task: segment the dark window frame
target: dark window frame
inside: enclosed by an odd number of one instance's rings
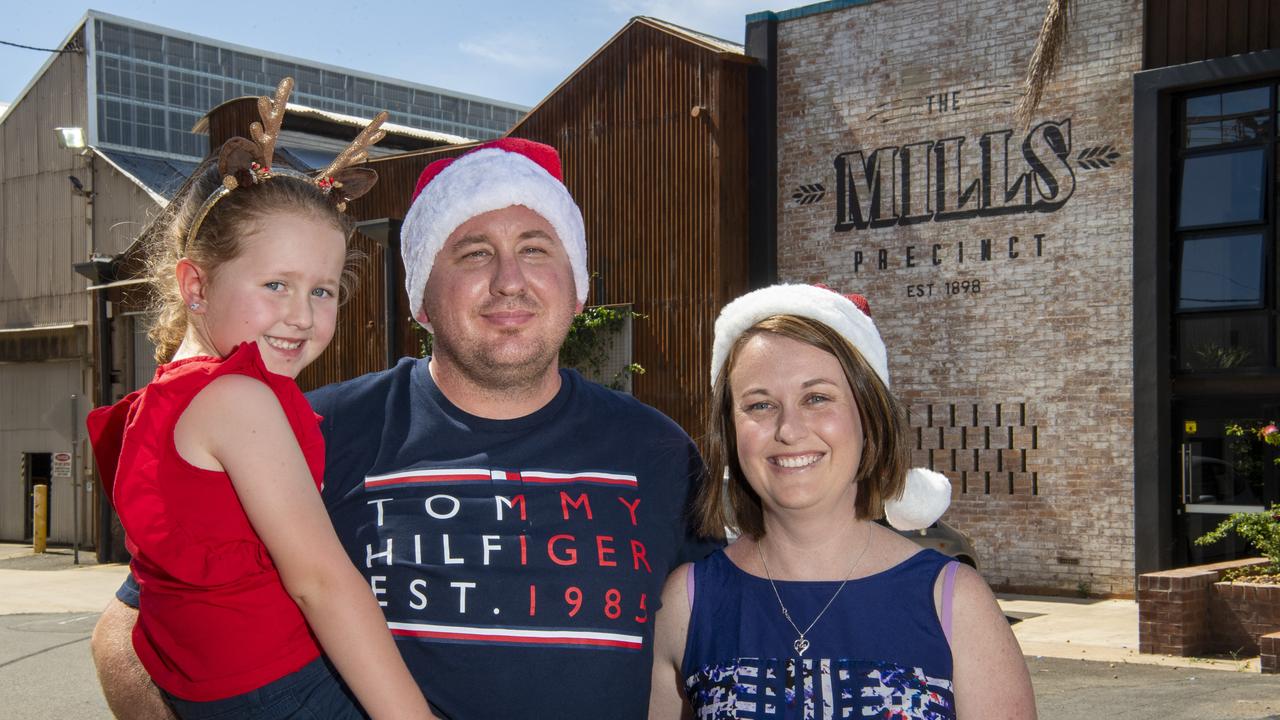
[[[1276,222],[1277,154],[1280,150],[1276,122],[1280,117],[1280,89],[1276,78],[1242,83],[1225,83],[1175,95],[1173,99],[1169,143],[1175,173],[1165,205],[1169,213],[1167,227],[1169,270],[1172,276],[1168,281],[1171,334],[1170,371],[1174,377],[1201,375],[1231,375],[1263,373],[1280,373],[1280,340],[1277,336],[1280,314],[1276,296],[1277,272],[1275,261],[1277,239]],[[1261,303],[1247,307],[1179,309],[1183,246],[1187,239],[1232,233],[1262,233],[1263,242]],[[1263,178],[1261,218],[1236,221],[1180,226],[1180,219],[1185,167],[1189,159],[1249,152],[1262,150]],[[1242,318],[1246,316],[1265,316],[1263,324],[1267,335],[1261,344],[1266,354],[1257,364],[1217,369],[1202,368],[1184,369],[1181,337],[1183,321],[1187,319]],[[1186,103],[1194,98],[1264,87],[1268,89],[1269,107],[1243,114],[1249,116],[1266,113],[1271,119],[1263,136],[1250,140],[1185,148]]]
[[[1134,517],[1135,575],[1172,567],[1175,532],[1172,485],[1173,462],[1172,403],[1200,398],[1226,402],[1265,397],[1280,398],[1280,373],[1173,376],[1171,249],[1171,193],[1176,186],[1172,177],[1178,158],[1176,141],[1181,130],[1175,110],[1176,100],[1189,94],[1253,82],[1270,83],[1280,79],[1280,50],[1261,51],[1139,72],[1134,75],[1133,276]]]

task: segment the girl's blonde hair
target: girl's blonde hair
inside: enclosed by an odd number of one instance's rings
[[[214,153],[196,172],[184,193],[163,211],[146,240],[148,279],[152,290],[150,308],[152,320],[147,336],[155,344],[155,360],[162,363],[170,359],[184,338],[188,325],[188,310],[180,293],[176,273],[177,263],[184,257],[204,270],[213,283],[221,266],[236,258],[241,251],[241,239],[274,213],[290,213],[331,223],[349,243],[353,224],[320,188],[305,179],[279,175],[260,183],[234,189],[211,207],[194,237],[188,238],[190,229],[206,199],[222,186],[222,176],[218,168],[218,153]],[[349,248],[341,280],[341,297],[345,299],[354,284],[356,262],[360,256]]]

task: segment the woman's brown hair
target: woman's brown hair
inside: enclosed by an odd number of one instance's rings
[[[909,461],[904,409],[861,354],[841,335],[822,323],[795,315],[777,315],[762,320],[741,334],[734,342],[714,385],[706,438],[707,446],[708,476],[700,486],[693,508],[699,531],[707,537],[723,537],[726,527],[736,528],[737,532],[759,539],[764,533],[763,510],[760,498],[749,486],[738,459],[734,421],[734,400],[729,378],[742,347],[755,335],[768,333],[802,342],[832,354],[839,361],[855,397],[865,437],[862,454],[854,482],[858,485],[854,516],[862,520],[882,517],[884,501],[901,496]]]

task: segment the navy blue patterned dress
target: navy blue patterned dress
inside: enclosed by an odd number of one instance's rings
[[[769,580],[742,572],[721,550],[695,564],[693,602],[682,672],[696,719],[757,718],[939,720],[955,718],[950,647],[934,606],[933,589],[937,577],[951,559],[933,550],[922,550],[893,568],[868,577],[851,580],[806,637],[812,643],[802,656],[794,652],[795,631],[782,615]],[[803,629],[817,615],[839,587],[839,582],[777,581],[778,591],[796,623]]]

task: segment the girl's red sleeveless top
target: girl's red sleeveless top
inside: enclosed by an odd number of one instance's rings
[[[267,550],[251,526],[227,473],[194,467],[180,456],[173,440],[176,422],[197,394],[216,378],[229,374],[243,374],[267,384],[279,399],[318,488],[323,479],[324,447],[317,417],[292,379],[268,371],[255,343],[244,343],[225,358],[193,357],[160,366],[150,384],[109,407],[94,409],[87,423],[101,477],[126,532],[126,545],[133,556],[131,568],[141,590],[140,615],[132,637],[139,658],[157,685],[176,696],[197,702],[221,699],[252,690],[298,669],[318,656],[321,651],[299,608],[286,591]]]

